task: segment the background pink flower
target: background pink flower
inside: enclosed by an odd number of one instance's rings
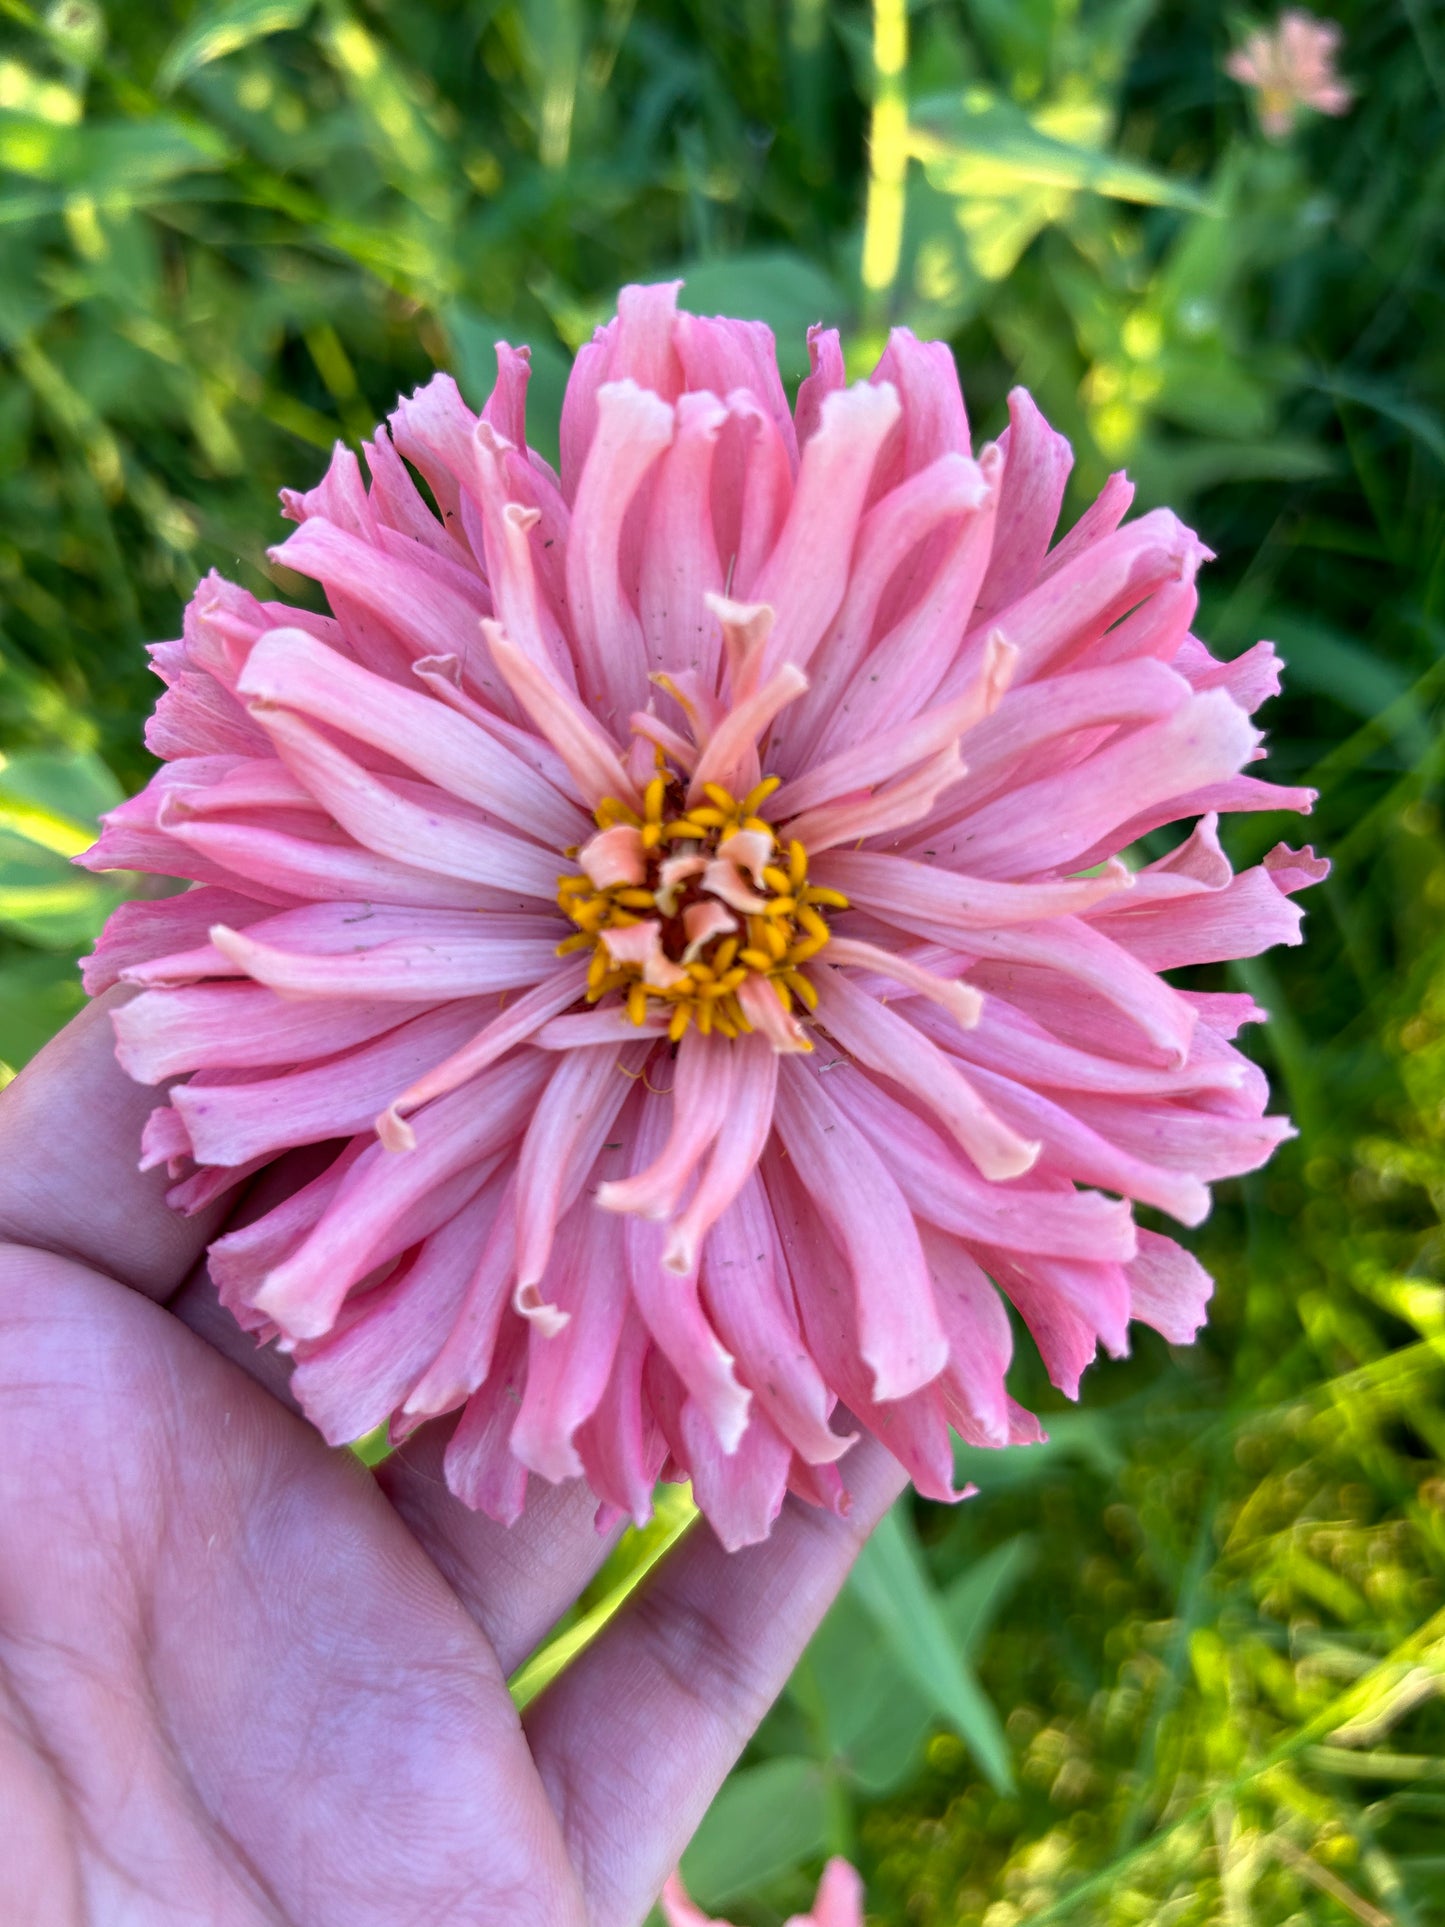
[[[1261,128],[1270,138],[1281,139],[1291,131],[1301,107],[1337,117],[1347,112],[1354,96],[1335,71],[1335,58],[1344,35],[1337,24],[1320,20],[1303,9],[1286,9],[1272,31],[1256,30],[1225,62],[1226,73],[1254,91]]]
[[[784,1927],[863,1927],[863,1891],[861,1879],[855,1869],[845,1860],[835,1857],[828,1862],[821,1879],[813,1908],[808,1914],[790,1916]],[[668,1882],[660,1898],[660,1904],[667,1927],[731,1927],[728,1922],[707,1915],[691,1901],[676,1873]]]
[[[445,1456],[451,1488],[500,1520],[519,1516],[530,1476],[588,1479],[606,1519],[647,1517],[656,1478],[685,1476],[727,1545],[764,1537],[786,1491],[841,1510],[852,1424],[875,1432],[930,1497],[956,1498],[950,1430],[985,1446],[1042,1436],[1007,1391],[1010,1299],[1070,1397],[1098,1345],[1123,1353],[1133,1318],[1186,1342],[1203,1319],[1210,1280],[1180,1245],[1133,1224],[1131,1199],[1197,1225],[1214,1179],[1257,1167],[1289,1129],[1232,1037],[1261,1014],[1247,995],[1171,987],[1162,973],[1299,941],[1296,893],[1326,866],[1284,846],[1235,876],[1216,835],[1221,811],[1310,807],[1312,793],[1263,783],[1251,713],[1278,685],[1269,643],[1224,665],[1191,634],[1200,542],[1165,509],[1126,522],[1132,490],[1122,475],[1055,541],[1071,452],[1019,390],[1003,437],[974,454],[951,353],[898,329],[870,380],[848,386],[835,333],[811,331],[812,370],[789,411],[765,327],[680,314],[674,286],[625,289],[617,317],[579,354],[563,409],[560,478],[525,445],[526,352],[500,347],[497,387],[477,420],[444,375],[402,404],[359,462],[341,446],[320,486],[284,501],[297,530],[272,554],[325,588],[331,616],[265,603],[212,576],[154,662],[166,684],[148,739],[166,766],[108,821],[89,863],[190,878],[196,889],[120,910],[88,963],[87,984],[141,987],[115,1015],[120,1061],[143,1082],[183,1078],[149,1120],[143,1161],[169,1167],[175,1207],[194,1212],[296,1146],[332,1146],[317,1176],[210,1253],[222,1299],[245,1325],[295,1354],[294,1393],[333,1441],[462,1409]],[[1120,853],[1184,818],[1190,833],[1137,865]]]

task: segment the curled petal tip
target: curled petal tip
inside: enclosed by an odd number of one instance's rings
[[[571,1314],[542,1298],[538,1281],[530,1281],[518,1285],[513,1296],[513,1309],[546,1338],[556,1337],[570,1322]]]
[[[401,1116],[395,1106],[391,1106],[378,1115],[375,1121],[376,1134],[385,1149],[394,1153],[403,1153],[415,1150],[417,1141],[415,1131],[409,1122]]]

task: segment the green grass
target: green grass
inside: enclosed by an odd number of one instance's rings
[[[1445,1919],[1445,1619],[1445,952],[1440,710],[1445,686],[1441,241],[1445,217],[1445,22],[1424,0],[1340,4],[1356,110],[1270,147],[1220,62],[1244,24],[1205,0],[858,0],[392,0],[249,0],[146,8],[0,0],[0,750],[0,1061],[18,1065],[75,1005],[72,962],[111,899],[64,864],[97,809],[144,778],[145,639],[170,633],[197,573],[213,565],[260,585],[279,485],[313,482],[336,435],[352,439],[438,362],[480,396],[498,334],[533,342],[540,413],[554,420],[568,356],[627,279],[685,271],[693,304],[765,315],[795,380],[807,321],[843,322],[858,366],[897,319],[954,343],[979,435],[997,431],[1008,384],[1023,378],[1077,447],[1075,509],[1114,465],[1191,517],[1213,549],[1199,632],[1228,654],[1272,634],[1290,665],[1285,696],[1266,713],[1277,774],[1322,788],[1312,835],[1336,869],[1310,899],[1309,944],[1235,973],[1276,1015],[1258,1047],[1302,1133],[1260,1177],[1227,1187],[1196,1243],[1220,1282],[1211,1330],[1189,1353],[1142,1338],[1133,1358],[1097,1369],[1074,1413],[1021,1361],[1019,1391],[1051,1414],[1052,1444],[967,1466],[983,1492],[957,1512],[900,1509],[708,1822],[688,1863],[700,1896],[764,1927],[803,1903],[825,1850],[859,1858],[876,1918],[903,1927],[1073,1922],[1428,1923]],[[1231,826],[1239,859],[1298,829],[1291,821]]]

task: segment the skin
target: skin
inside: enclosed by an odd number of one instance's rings
[[[0,1918],[40,1927],[450,1927],[636,1927],[903,1477],[891,1458],[863,1440],[846,1462],[855,1502],[846,1521],[788,1501],[768,1544],[729,1556],[697,1526],[597,1641],[519,1720],[504,1682],[592,1574],[607,1550],[581,1487],[540,1488],[511,1532],[467,1511],[444,1490],[439,1471],[444,1428],[420,1433],[376,1475],[321,1441],[289,1404],[285,1360],[258,1349],[217,1306],[202,1259],[223,1218],[179,1219],[163,1205],[164,1174],[134,1171],[142,1120],[156,1099],[118,1071],[103,998],[59,1036],[0,1099],[0,1815]]]

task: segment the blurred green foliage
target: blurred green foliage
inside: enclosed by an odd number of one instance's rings
[[[1278,775],[1323,789],[1315,829],[1336,870],[1311,899],[1309,947],[1225,973],[1276,1013],[1259,1046],[1302,1133],[1265,1174],[1227,1188],[1197,1243],[1220,1281],[1212,1329],[1188,1354],[1151,1341],[1094,1374],[1080,1412],[1062,1411],[1021,1347],[1018,1391],[1049,1414],[1050,1445],[964,1464],[982,1495],[956,1511],[896,1511],[688,1855],[698,1897],[765,1927],[803,1903],[826,1850],[859,1858],[876,1920],[908,1927],[1036,1922],[1427,1923],[1445,1919],[1445,1280],[1445,840],[1439,810],[1445,680],[1441,256],[1445,203],[1445,20],[1429,0],[1340,0],[1356,110],[1271,145],[1221,62],[1247,23],[1202,0],[206,0],[0,2],[0,863],[0,1059],[15,1066],[79,1003],[72,962],[106,915],[113,889],[66,866],[99,812],[144,777],[145,640],[171,633],[203,568],[296,591],[266,560],[278,485],[313,482],[336,435],[352,440],[438,362],[480,398],[499,336],[532,342],[539,445],[553,433],[568,358],[627,279],[686,273],[688,304],[771,320],[789,380],[802,373],[807,322],[840,321],[859,369],[895,320],[953,341],[979,434],[995,433],[1016,378],[1076,443],[1075,510],[1115,465],[1192,517],[1216,552],[1199,629],[1226,654],[1273,634],[1290,664],[1286,696],[1268,714]],[[619,1598],[652,1540],[618,1555],[583,1608]],[[1289,823],[1235,824],[1235,856],[1258,855]]]

